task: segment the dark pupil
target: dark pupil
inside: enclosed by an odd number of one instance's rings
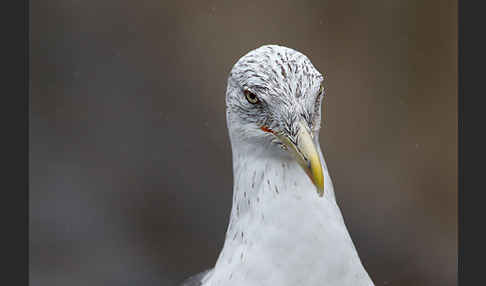
[[[252,93],[249,94],[249,95],[252,100],[254,100],[256,97],[257,96]]]

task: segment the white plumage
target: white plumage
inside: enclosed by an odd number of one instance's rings
[[[232,211],[224,246],[213,269],[189,280],[183,285],[284,286],[345,285],[356,286],[373,284],[362,264],[347,230],[335,198],[333,185],[319,143],[320,113],[322,76],[304,55],[292,49],[274,45],[269,45],[253,50],[238,61],[230,73],[226,98],[227,106],[227,120],[233,155],[233,172],[234,178]],[[320,163],[318,172],[314,169],[315,165],[311,159],[313,152],[305,153],[310,147],[302,143],[305,136],[312,139]],[[245,100],[245,94],[248,90],[258,97],[260,102],[254,105]],[[324,194],[321,198],[316,191],[319,175],[324,178]],[[292,156],[288,146],[302,153]],[[286,144],[281,138],[290,138]],[[296,157],[304,159],[302,163]]]

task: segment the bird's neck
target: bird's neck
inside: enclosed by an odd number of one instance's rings
[[[240,217],[250,216],[253,219],[257,219],[258,214],[264,217],[267,206],[273,204],[278,205],[290,198],[295,200],[294,208],[305,207],[307,200],[311,201],[328,200],[335,202],[333,186],[320,148],[319,148],[325,181],[325,198],[319,198],[316,188],[304,171],[292,157],[288,156],[278,156],[278,152],[274,150],[265,150],[262,146],[261,150],[249,149],[239,146],[233,150],[233,172],[234,176],[233,193],[233,204],[231,218],[230,222],[237,223]]]
[[[241,239],[248,225],[257,231],[263,231],[267,228],[271,228],[280,223],[288,223],[283,220],[284,214],[303,215],[301,219],[306,220],[305,215],[311,212],[328,212],[328,206],[334,207],[337,214],[337,219],[342,219],[341,214],[336,204],[333,187],[322,153],[319,147],[325,183],[324,197],[319,197],[315,187],[302,168],[291,157],[279,156],[275,152],[275,145],[268,148],[262,147],[256,150],[243,145],[233,146],[233,198],[232,209],[226,239],[231,239],[239,233],[240,238],[234,243],[242,243],[251,238]]]
[[[234,177],[233,204],[224,246],[217,261],[211,280],[206,285],[212,285],[216,281],[223,281],[221,285],[257,285],[256,281],[262,285],[315,285],[315,279],[335,279],[340,286],[341,277],[333,276],[335,272],[349,271],[364,279],[369,279],[362,266],[344,223],[341,213],[335,201],[332,183],[320,150],[325,182],[324,197],[319,197],[313,184],[298,164],[292,160],[272,155],[267,156],[268,152],[243,148],[233,146],[233,161]],[[356,270],[349,268],[350,263],[357,264]],[[315,270],[316,276],[312,277],[307,276]],[[280,281],[278,277],[287,277],[285,282]],[[302,284],[298,281],[309,281]],[[269,273],[275,276],[270,277]]]

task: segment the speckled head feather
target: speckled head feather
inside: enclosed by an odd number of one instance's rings
[[[234,65],[229,76],[226,98],[228,127],[233,155],[233,203],[224,245],[213,268],[188,280],[184,286],[293,286],[297,285],[308,286],[332,285],[347,286],[373,286],[372,281],[361,263],[345,225],[334,195],[334,189],[318,139],[320,126],[323,77],[303,54],[291,49],[274,45],[267,45],[249,52]]]
[[[266,45],[249,52],[237,61],[229,75],[226,99],[228,124],[233,138],[236,134],[243,141],[264,135],[260,129],[264,127],[277,132],[284,132],[290,135],[295,135],[298,131],[297,120],[304,119],[307,123],[314,136],[318,136],[321,116],[320,108],[323,95],[322,89],[323,77],[306,56],[299,52],[289,48],[276,45]],[[245,89],[258,97],[260,104],[250,104],[245,97]]]

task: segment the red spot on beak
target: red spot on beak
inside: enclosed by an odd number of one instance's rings
[[[260,129],[265,132],[272,133],[273,134],[274,133],[273,130],[272,130],[269,128],[265,126],[261,126]]]

